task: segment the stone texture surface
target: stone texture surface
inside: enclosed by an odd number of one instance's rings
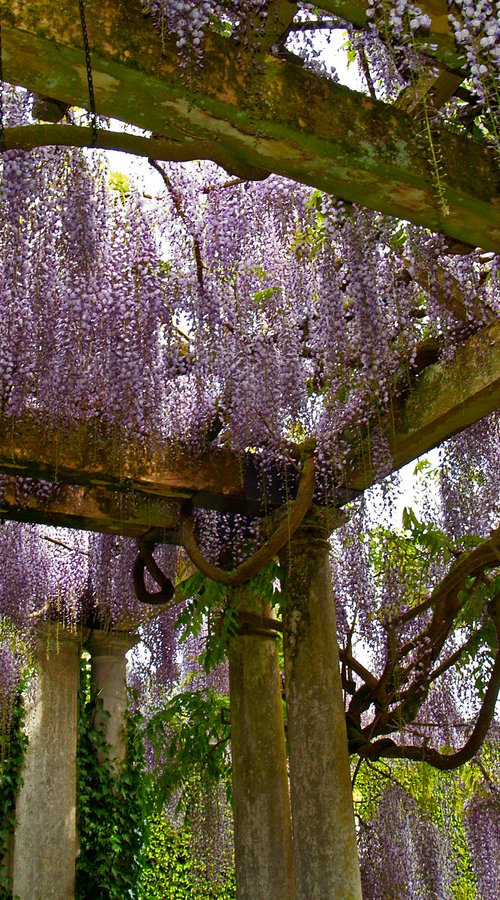
[[[23,772],[24,783],[18,798],[16,813],[18,823],[15,839],[13,867],[13,892],[21,900],[71,900],[74,896],[75,861],[77,847],[75,814],[76,792],[76,737],[80,647],[78,636],[66,633],[53,627],[41,636],[37,663],[39,675],[35,695],[28,711],[27,728],[29,740]]]
[[[125,745],[123,727],[127,704],[126,669],[127,664],[126,653],[137,643],[138,638],[122,632],[93,631],[91,637],[86,641],[85,648],[91,655],[91,683],[92,695],[99,701],[96,712],[96,726],[103,729],[106,741],[111,747],[111,757],[118,763],[123,762],[125,755]]]
[[[295,900],[295,891],[292,854],[291,826],[281,688],[276,641],[272,637],[251,633],[238,635],[230,651],[230,685],[235,837],[235,856],[238,900]],[[242,589],[237,593],[240,609],[259,615],[269,616],[271,612]]]
[[[324,513],[313,509],[281,558],[286,571],[283,625],[284,633],[285,676],[294,850],[298,899],[303,900],[362,900],[354,820],[344,708],[340,676],[335,614],[328,557],[327,529]]]

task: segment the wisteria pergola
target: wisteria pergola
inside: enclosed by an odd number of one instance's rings
[[[410,91],[391,105],[350,90],[269,51],[279,45],[297,12],[297,4],[283,0],[271,4],[264,33],[259,35],[258,66],[241,67],[241,49],[228,37],[209,36],[201,68],[186,77],[172,36],[159,34],[138,3],[124,0],[86,0],[85,11],[89,33],[96,108],[99,114],[138,127],[153,136],[98,129],[97,138],[89,127],[61,124],[36,124],[5,129],[6,149],[27,149],[52,144],[117,149],[162,161],[213,160],[237,178],[258,180],[275,173],[442,234],[460,245],[500,251],[499,167],[494,151],[471,138],[442,129],[432,135],[444,171],[443,194],[438,196],[429,159],[428,138],[418,113],[419,93]],[[253,463],[223,447],[209,449],[196,461],[174,452],[150,464],[138,458],[136,448],[122,448],[119,455],[82,423],[59,434],[40,432],[35,418],[0,423],[0,472],[12,476],[0,508],[3,518],[92,530],[182,544],[179,528],[182,507],[187,499],[196,507],[261,515],[270,510],[256,492]],[[424,364],[412,382],[398,388],[380,425],[390,449],[394,471],[500,407],[500,326],[494,323],[470,336],[458,347],[452,362]],[[89,108],[89,88],[77,1],[54,4],[48,0],[13,0],[2,7],[2,58],[4,79],[65,105]],[[452,96],[466,74],[466,63],[452,39],[445,0],[424,0],[419,5],[431,18],[429,66],[434,66],[425,89],[436,109]],[[351,452],[342,489],[345,500],[368,487],[378,476],[369,438]],[[34,495],[20,508],[16,499],[15,476],[62,482],[58,494],[42,505]],[[365,27],[368,4],[360,0],[323,0],[315,6],[331,16]],[[341,839],[331,866],[351,871],[349,838]],[[348,873],[339,880],[335,899],[357,897],[356,877]],[[314,896],[325,898],[321,878],[312,861],[303,882],[320,886]],[[312,859],[311,844],[303,837],[303,856]],[[300,897],[313,897],[305,886]]]
[[[262,58],[250,83],[230,38],[210,37],[200,72],[184,76],[172,36],[158,34],[138,3],[92,0],[85,4],[91,43],[94,90],[98,112],[154,133],[154,138],[99,130],[96,145],[166,160],[212,159],[237,176],[260,179],[273,172],[311,185],[345,199],[425,226],[466,244],[498,251],[500,247],[499,171],[494,151],[446,130],[435,136],[446,174],[445,197],[450,212],[444,214],[435,190],[421,123],[400,105],[383,104],[265,52],[266,48],[278,44],[297,11],[297,4],[285,0],[271,5],[264,37],[258,36]],[[85,433],[60,442],[54,437],[49,448],[39,446],[35,424],[20,423],[18,434],[10,428],[1,441],[1,471],[49,479],[55,476],[68,484],[67,497],[53,510],[25,512],[28,518],[137,535],[144,529],[175,527],[175,502],[167,522],[163,504],[156,510],[150,498],[194,499],[195,504],[221,506],[227,500],[245,505],[245,481],[239,461],[216,450],[193,469],[184,460],[166,460],[163,471],[140,471],[125,451],[120,472],[105,462],[111,456],[103,446],[91,462]],[[496,325],[466,342],[452,366],[431,365],[407,397],[396,399],[387,423],[387,435],[396,469],[500,406],[499,332]],[[88,89],[81,26],[76,3],[54,5],[43,0],[14,0],[3,12],[3,78],[71,106],[88,107]],[[454,46],[444,0],[419,4],[432,18],[431,34],[425,36],[439,69],[433,76],[431,89],[442,104],[465,76],[465,62]],[[64,125],[38,124],[7,130],[6,148],[52,144],[91,146],[91,128]],[[139,504],[130,522],[114,511],[113,494],[131,475],[137,498],[148,495],[144,515]],[[333,16],[366,26],[366,2],[331,1],[315,5]],[[353,460],[347,486],[360,490],[374,481],[369,446]],[[418,99],[407,97],[409,108]]]

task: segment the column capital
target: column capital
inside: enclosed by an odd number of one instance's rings
[[[346,514],[338,508],[328,508],[312,505],[300,526],[291,539],[291,544],[294,548],[295,553],[300,552],[309,553],[315,550],[326,551],[329,546],[329,538],[331,533],[346,522]],[[281,554],[287,554],[286,546]]]
[[[73,628],[69,628],[62,625],[58,622],[52,622],[43,620],[37,623],[37,647],[36,651],[38,656],[47,656],[53,652],[78,653],[82,644],[83,638],[83,632],[80,626],[77,625]]]
[[[92,657],[108,656],[122,657],[139,642],[140,637],[137,635],[127,633],[129,632],[97,630],[92,630],[84,642],[84,649],[89,652]]]

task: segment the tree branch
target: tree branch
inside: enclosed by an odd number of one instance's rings
[[[494,716],[495,708],[500,688],[500,649],[499,647],[483,703],[475,726],[468,740],[460,750],[451,754],[444,754],[432,748],[404,745],[398,745],[391,741],[386,740],[378,741],[373,744],[367,744],[358,751],[361,755],[373,760],[383,758],[400,758],[426,762],[441,771],[451,770],[471,760],[478,752],[485,738]]]
[[[31,150],[44,146],[71,146],[113,150],[164,161],[180,162],[204,159],[208,159],[223,167],[232,175],[245,180],[264,180],[270,173],[239,160],[218,142],[207,140],[197,140],[175,141],[164,138],[154,138],[134,134],[99,129],[97,133],[97,143],[93,142],[92,128],[74,125],[44,124],[5,128],[5,150]]]

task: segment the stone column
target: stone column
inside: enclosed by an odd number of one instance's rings
[[[314,508],[282,554],[281,563],[285,568],[283,625],[284,631],[285,676],[294,850],[298,900],[362,900],[352,798],[344,707],[339,666],[335,611],[328,555],[328,528],[325,512]]]
[[[234,804],[234,829],[237,894],[239,900],[290,900],[295,899],[290,812],[280,675],[275,637],[269,632],[265,634],[242,632],[234,641],[230,651],[230,693],[232,757]],[[243,588],[237,594],[238,609],[269,617],[271,612]]]
[[[110,748],[110,756],[118,765],[124,761],[126,749],[123,727],[128,702],[126,680],[127,653],[138,641],[138,637],[124,632],[94,630],[84,646],[91,656],[91,684],[92,696],[101,701],[97,706],[95,725],[104,732],[105,739]]]
[[[38,676],[35,697],[28,711],[26,728],[29,740],[22,774],[24,782],[19,795],[16,808],[17,825],[15,837],[13,867],[13,894],[21,900],[72,900],[74,892],[76,845],[76,824],[75,819],[76,783],[77,704],[79,680],[80,643],[78,636],[64,631],[56,626],[46,626],[40,636],[37,657]]]

